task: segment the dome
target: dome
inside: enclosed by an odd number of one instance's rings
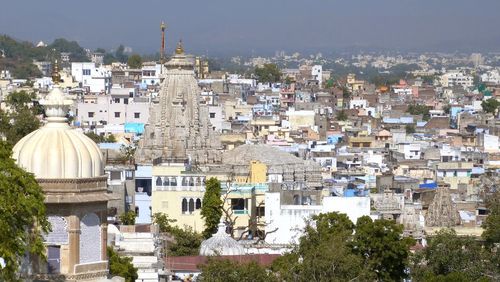
[[[218,231],[210,238],[206,240],[201,243],[200,251],[200,255],[205,256],[213,256],[222,255],[220,256],[229,255],[244,255],[244,250],[242,246],[235,240],[228,235],[225,231],[225,225],[221,222],[218,226]]]
[[[67,123],[65,116],[68,108],[73,102],[65,98],[66,97],[57,84],[53,89],[40,103],[45,106],[47,121],[46,125],[22,138],[13,148],[13,158],[16,159],[18,165],[29,172],[34,173],[36,178],[47,179],[90,178],[104,175],[103,168],[103,158],[99,148],[93,141],[81,132],[71,128]]]

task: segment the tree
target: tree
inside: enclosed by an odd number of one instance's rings
[[[486,100],[481,103],[482,109],[487,113],[495,114],[495,113],[500,106],[500,102],[494,98],[491,98]]]
[[[171,234],[174,235],[174,242],[167,245],[167,254],[170,256],[188,256],[199,255],[199,250],[202,240],[201,234],[197,233],[190,227],[186,227],[184,229],[177,227],[173,227]]]
[[[113,248],[108,246],[107,249],[107,254],[109,262],[109,271],[111,275],[116,275],[124,278],[128,282],[135,282],[138,277],[137,271],[138,269],[133,266],[131,257],[123,257],[113,250]]]
[[[345,121],[349,118],[348,117],[344,110],[340,110],[342,111],[337,112],[336,119],[339,121]]]
[[[122,225],[135,225],[136,215],[137,214],[133,211],[127,211],[119,216],[120,221]]]
[[[142,59],[140,55],[136,54],[132,54],[132,55],[128,57],[127,64],[130,68],[138,69],[142,67]]]
[[[20,91],[18,92],[13,92],[9,94],[6,99],[6,104],[13,110],[8,112],[7,112],[0,109],[0,135],[4,135],[6,138],[8,143],[12,145],[16,144],[20,139],[40,127],[40,122],[37,115],[41,113],[42,111],[40,107],[36,105],[34,107],[32,101],[35,97],[34,93],[30,94],[24,91]]]
[[[265,64],[261,67],[257,67],[254,72],[260,82],[268,82],[272,83],[279,82],[281,78],[281,71],[276,64]]]
[[[115,136],[112,134],[107,135],[109,136],[104,137],[104,140],[103,141],[107,143],[115,143],[117,141]]]
[[[412,134],[416,132],[415,125],[411,124],[407,124],[405,127],[406,134]]]
[[[84,134],[91,139],[96,143],[100,143],[104,142],[104,137],[93,132],[88,132]]]
[[[492,197],[487,200],[487,208],[489,209],[489,213],[487,217],[483,222],[482,226],[484,229],[482,236],[485,241],[487,246],[491,248],[495,244],[500,244],[500,191],[496,191],[492,196]]]
[[[122,145],[120,148],[120,152],[122,157],[125,162],[129,164],[133,164],[134,162],[134,158],[137,147],[136,148],[135,144],[131,144],[129,145]]]
[[[11,157],[11,146],[7,143],[0,140],[0,251],[0,257],[5,261],[5,267],[0,269],[0,281],[14,281],[18,279],[19,267],[19,262],[26,253],[43,258],[45,258],[45,247],[43,242],[42,233],[46,233],[50,231],[50,224],[47,219],[43,191],[34,178],[33,174],[28,173],[16,165],[15,161]]]
[[[358,219],[355,230],[355,234],[352,242],[354,253],[359,255],[364,261],[363,266],[376,275],[379,281],[400,281],[407,276],[406,270],[409,260],[409,247],[415,244],[414,239],[408,238],[402,238],[403,226],[391,220],[381,219],[373,221],[369,216],[364,216]]]
[[[266,269],[255,262],[245,263],[239,263],[224,259],[219,258],[209,258],[207,262],[201,266],[201,273],[197,281],[221,282],[267,282],[278,281],[274,275],[266,271]]]
[[[407,112],[408,112],[413,115],[421,115],[423,116],[423,120],[426,121],[430,119],[430,107],[424,105],[418,104],[412,104],[408,106]]]
[[[122,63],[126,63],[128,58],[128,57],[125,53],[125,47],[122,45],[120,45],[117,49],[115,53],[115,57],[118,61]]]
[[[304,234],[299,240],[299,244],[290,252],[275,260],[272,265],[272,269],[281,280],[286,281],[332,281],[369,280],[369,273],[365,272],[362,267],[362,259],[351,251],[351,247],[347,244],[351,237],[354,229],[354,225],[345,214],[333,213],[314,215],[311,222],[308,222],[304,230]]]
[[[69,41],[63,38],[59,38],[54,40],[54,42],[49,45],[48,48],[52,50],[53,49],[55,50],[59,53],[63,52],[67,52],[70,53],[70,60],[73,62],[86,62],[90,61],[89,57],[87,57],[87,53],[84,48],[83,48],[75,41]]]
[[[175,228],[171,226],[171,223],[174,223],[178,220],[174,219],[170,219],[167,214],[163,213],[157,213],[153,214],[152,219],[153,223],[158,225],[160,232],[165,233],[173,233],[174,229]]]
[[[221,199],[221,186],[220,181],[212,177],[206,183],[206,188],[204,196],[202,200],[201,215],[205,222],[205,229],[202,234],[204,238],[210,238],[217,230],[220,219],[222,215],[222,208],[223,202]]]
[[[491,276],[486,274],[489,268],[491,269],[489,261],[485,259],[485,254],[480,243],[471,237],[459,237],[453,229],[442,229],[434,236],[429,239],[428,246],[423,250],[417,253],[413,259],[411,270],[413,278],[417,281],[428,281],[432,279],[436,279],[433,281],[452,281],[453,276],[458,279],[453,281],[477,281]],[[438,280],[437,277],[442,277],[444,280]]]

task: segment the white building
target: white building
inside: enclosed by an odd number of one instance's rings
[[[443,87],[461,86],[465,88],[468,87],[472,87],[473,85],[473,77],[470,75],[464,74],[463,72],[459,71],[449,71],[441,76],[441,83]]]
[[[363,216],[370,216],[370,197],[324,197],[321,204],[283,205],[280,192],[267,192],[265,198],[266,207],[265,211],[266,225],[265,229],[267,233],[276,230],[266,236],[266,242],[272,244],[283,244],[298,243],[298,240],[303,233],[303,229],[306,225],[306,220],[310,219],[313,215],[330,212],[337,212],[346,214],[353,223],[356,223],[357,219]]]
[[[96,99],[80,101],[77,105],[77,119],[80,123],[81,126],[100,125],[122,125],[126,123],[147,123],[149,116],[149,112],[150,102],[135,102],[133,98],[129,97],[128,88],[121,88],[119,92],[118,89],[113,89],[113,94],[96,96]]]
[[[494,69],[485,73],[480,76],[482,82],[489,83],[500,84],[500,73],[498,69]]]
[[[162,72],[162,68],[161,64],[153,63],[155,64],[144,64],[141,69],[142,73],[142,83],[145,85],[159,85],[160,83],[160,76]]]
[[[317,80],[319,85],[321,86],[323,81],[323,74],[322,65],[314,65],[311,70],[311,74],[313,78],[313,79]]]
[[[88,88],[88,91],[92,93],[110,93],[111,85],[111,71],[106,68],[102,67],[96,67],[96,64],[92,62],[77,62],[75,63],[71,63],[71,74],[75,81],[79,83],[82,88]]]

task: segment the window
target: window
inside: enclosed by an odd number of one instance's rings
[[[128,104],[129,101],[128,98],[124,98],[124,100],[123,98],[124,104]]]
[[[183,198],[185,199],[182,199],[182,213],[185,214],[188,210],[188,204],[187,199]]]
[[[196,209],[200,209],[201,207],[201,199],[198,198],[196,201],[195,206]]]
[[[91,75],[91,70],[89,69],[82,69],[82,74],[87,76]]]
[[[194,201],[195,200],[191,199],[189,201],[189,213],[192,213],[194,210],[195,204],[194,206]]]
[[[140,114],[141,113],[137,112],[135,113],[134,114],[134,118],[139,119],[140,118]]]
[[[245,200],[242,198],[234,198],[236,199],[231,199],[231,206],[233,210],[244,210],[245,208]]]
[[[215,118],[215,113],[210,113],[210,118]]]
[[[156,180],[156,186],[161,186],[162,185],[162,181],[160,177],[157,177]]]
[[[121,180],[121,172],[119,171],[111,171],[110,175],[110,179],[113,180]]]
[[[120,99],[118,98],[114,98],[114,103],[120,103]]]
[[[119,112],[115,112],[114,114],[115,118],[119,118],[121,115],[121,113]]]
[[[94,112],[88,112],[88,116],[89,118],[93,118],[94,116]]]
[[[256,216],[261,217],[265,216],[265,208],[264,206],[260,206],[256,208]]]

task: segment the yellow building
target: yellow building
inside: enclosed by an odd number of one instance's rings
[[[200,172],[192,171],[184,163],[171,163],[157,166],[153,166],[152,175],[153,183],[152,191],[151,210],[152,214],[160,212],[167,214],[170,218],[178,220],[174,224],[180,227],[190,226],[195,232],[202,232],[204,229],[204,222],[201,216],[200,211],[205,190],[205,182],[206,176]]]

